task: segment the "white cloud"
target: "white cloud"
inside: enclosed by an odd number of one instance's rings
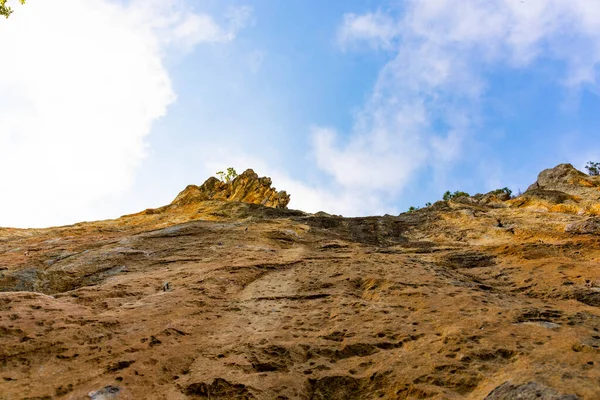
[[[0,200],[0,226],[44,226],[94,218],[107,217],[98,206],[105,197],[121,193],[129,188],[145,153],[145,138],[149,133],[153,122],[165,115],[168,107],[175,99],[169,74],[164,65],[164,55],[167,50],[175,48],[188,51],[201,42],[220,43],[231,41],[249,18],[248,8],[239,10],[220,26],[210,15],[193,12],[183,1],[135,0],[125,5],[106,0],[63,0],[59,3],[31,0],[24,6],[19,6],[11,18],[0,21],[0,36],[2,40],[0,87],[0,178],[2,185],[2,196]]]
[[[354,43],[359,40],[368,42],[371,46],[388,48],[392,45],[392,41],[399,33],[396,20],[387,15],[379,11],[373,13],[369,13],[362,15],[351,14],[346,14],[342,25],[338,32],[338,43],[344,47]]]
[[[403,13],[399,16],[381,11],[362,15],[346,14],[337,34],[342,49],[360,42],[375,48],[382,47],[394,50],[395,55],[381,70],[371,96],[357,119],[353,130],[347,135],[338,136],[330,129],[318,128],[313,131],[313,152],[320,169],[332,175],[345,190],[378,190],[384,193],[399,193],[417,172],[429,167],[438,172],[446,171],[461,157],[465,141],[471,139],[478,125],[483,95],[486,91],[485,73],[491,69],[531,67],[535,62],[551,59],[565,64],[565,74],[555,78],[567,87],[574,89],[592,85],[597,88],[598,70],[600,63],[600,3],[583,0],[572,1],[556,0],[500,0],[488,1],[468,0],[457,2],[453,0],[412,1],[404,2]]]
[[[185,0],[132,0],[127,8],[138,25],[150,28],[162,45],[175,45],[189,52],[196,44],[204,42],[217,43],[225,43],[235,39],[240,30],[252,23],[252,10],[248,7],[239,7],[230,9],[225,22],[221,24],[217,23],[211,15],[194,13]]]
[[[330,187],[318,187],[312,186],[273,171],[273,181],[275,182],[291,194],[290,208],[312,213],[320,211],[324,211],[331,214],[336,214],[348,217],[371,215],[377,215],[381,214],[383,210],[391,214],[398,214],[399,211],[395,208],[386,205],[384,199],[377,193],[360,190],[354,191],[341,188],[334,190]]]
[[[285,172],[285,168],[267,162],[264,158],[249,154],[243,149],[233,144],[225,148],[198,149],[198,161],[200,165],[190,165],[193,169],[201,171],[207,176],[214,175],[216,171],[223,170],[231,166],[239,173],[243,172],[250,165],[259,176],[269,176],[272,180],[273,186],[278,190],[284,190],[292,196],[288,208],[296,209],[312,213],[320,211],[346,216],[373,215],[380,213],[383,209],[392,214],[399,212],[395,207],[386,206],[384,197],[375,192],[370,192],[363,190],[350,190],[338,185],[333,186],[328,182],[304,182],[294,178]]]
[[[406,184],[414,171],[416,163],[411,162],[415,160],[423,162],[424,152],[420,154],[412,153],[407,157],[404,153],[404,146],[413,149],[420,149],[423,145],[413,142],[417,135],[404,134],[399,133],[396,138],[402,139],[396,142],[389,141],[390,137],[385,132],[386,127],[372,131],[370,135],[355,135],[346,146],[340,145],[338,135],[330,129],[318,128],[313,130],[313,139],[315,155],[318,167],[334,176],[339,184],[349,189],[356,189],[369,190],[386,188],[393,192],[395,187]]]

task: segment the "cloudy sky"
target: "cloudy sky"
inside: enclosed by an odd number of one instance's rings
[[[345,1],[279,0],[30,0],[23,6],[9,0],[15,11],[9,19],[0,19],[0,226],[39,227],[110,218],[169,203],[189,183],[199,184],[219,170],[232,165],[240,172],[247,168],[272,177],[275,186],[292,194],[290,207],[312,212],[321,210],[346,216],[396,213],[440,198],[447,189],[482,193],[502,186],[524,191],[542,169],[567,161],[582,169],[587,160],[600,160],[600,2],[588,0],[511,0]]]

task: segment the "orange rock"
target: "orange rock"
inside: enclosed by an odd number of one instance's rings
[[[235,201],[253,204],[258,204],[275,208],[286,208],[290,200],[290,196],[284,191],[276,191],[276,189],[271,187],[272,183],[271,179],[267,177],[259,177],[252,169],[248,169],[230,182],[223,182],[214,177],[209,178],[200,186],[190,185],[180,192],[171,205],[180,206],[202,201],[211,200]]]

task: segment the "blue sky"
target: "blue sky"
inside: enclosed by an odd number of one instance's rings
[[[582,169],[587,160],[600,160],[600,102],[598,80],[600,57],[600,3],[584,0],[506,0],[453,2],[449,0],[413,1],[314,1],[88,0],[56,0],[51,6],[40,0],[30,0],[24,7],[13,3],[14,15],[0,22],[0,37],[9,39],[0,59],[5,71],[0,79],[0,168],[4,184],[0,207],[0,226],[39,227],[114,217],[169,203],[187,184],[199,184],[218,170],[233,166],[241,173],[246,167],[273,178],[274,185],[292,194],[290,207],[312,212],[320,210],[348,216],[396,213],[439,199],[446,190],[485,192],[502,186],[524,191],[542,169],[567,161]]]

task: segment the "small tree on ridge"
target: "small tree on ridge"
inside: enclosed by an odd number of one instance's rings
[[[586,165],[585,167],[588,172],[589,175],[592,176],[599,176],[600,174],[600,162],[595,162],[589,161]]]
[[[221,181],[225,182],[229,182],[237,177],[238,175],[234,168],[230,167],[228,167],[226,173],[222,171],[217,172],[216,175],[218,175]]]

